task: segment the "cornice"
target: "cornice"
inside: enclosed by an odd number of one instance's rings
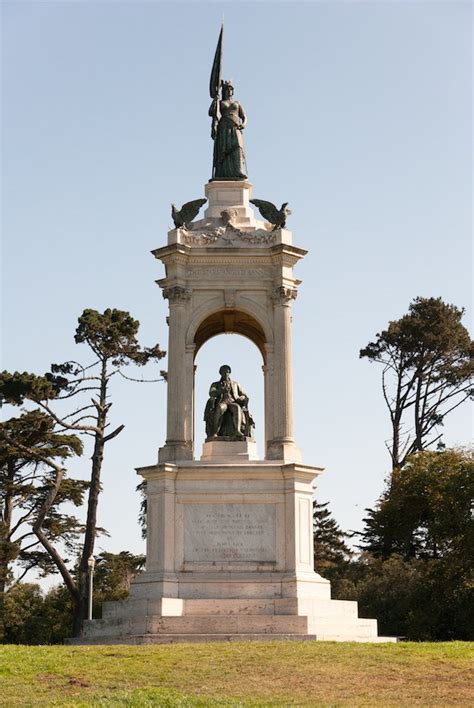
[[[175,243],[152,250],[151,252],[154,257],[160,260],[166,257],[179,254],[182,255],[188,255],[192,250],[190,247],[182,244]]]

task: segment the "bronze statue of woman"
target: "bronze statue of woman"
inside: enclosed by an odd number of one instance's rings
[[[247,179],[247,173],[242,132],[247,122],[246,116],[242,106],[233,96],[234,90],[231,81],[221,81],[222,98],[215,96],[208,113],[213,118],[211,135],[214,141],[212,181],[222,180],[226,181]]]

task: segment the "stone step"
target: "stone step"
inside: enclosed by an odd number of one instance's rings
[[[337,617],[343,619],[357,618],[357,603],[353,601],[347,601],[323,599],[319,600],[298,600],[294,598],[228,599],[188,599],[166,598],[158,600],[131,599],[126,601],[103,602],[102,619],[123,617],[128,618],[149,615],[176,616],[235,615],[239,614],[252,615],[305,615],[318,618]]]
[[[298,601],[298,614],[324,619],[331,618],[337,618],[341,620],[353,620],[358,618],[358,605],[356,601],[324,599],[302,599]]]
[[[244,634],[255,633],[276,634],[283,633],[298,634],[308,632],[328,640],[371,640],[377,637],[377,620],[352,618],[342,619],[338,616],[321,618],[292,615],[256,615],[237,614],[233,615],[196,615],[165,617],[159,615],[119,617],[84,622],[84,637],[102,637],[111,636],[120,637],[142,634]]]
[[[123,637],[127,635],[144,634],[221,634],[276,633],[303,634],[308,631],[308,624],[307,617],[294,615],[238,615],[228,616],[220,615],[163,617],[158,615],[152,615],[143,617],[122,617],[88,621],[84,622],[83,637],[103,637],[108,636]]]
[[[373,631],[377,631],[377,620],[364,618],[353,617],[350,621],[344,621],[337,617],[317,617],[313,618],[319,627],[338,625],[348,627],[357,625],[358,627]]]
[[[326,638],[337,636],[349,641],[353,637],[364,638],[368,639],[377,637],[377,620],[355,618],[350,621],[345,621],[338,618],[315,618],[311,617],[309,620],[309,630],[316,633],[318,636],[323,636]]]
[[[333,633],[320,633],[316,636],[318,641],[354,642],[361,643],[398,643],[398,637],[382,636],[370,636],[351,634],[352,635]]]
[[[398,641],[397,637],[375,637],[371,638],[355,637],[348,639],[344,637],[333,635],[295,634],[270,634],[266,633],[242,634],[159,634],[130,635],[121,637],[119,643],[116,636],[86,637],[65,640],[67,645],[101,645],[120,644],[131,645],[185,643],[197,643],[243,641],[337,641],[344,642],[349,641],[361,643],[394,643]]]
[[[292,600],[288,601],[276,599],[263,599],[188,599],[184,600],[184,615],[189,616],[196,616],[219,615],[227,616],[242,615],[270,615],[297,614],[297,606],[296,601]]]
[[[318,640],[316,635],[283,633],[275,634],[264,633],[230,634],[178,634],[174,633],[170,634],[161,633],[155,634],[130,635],[121,637],[119,642],[116,636],[98,636],[69,639],[64,642],[69,645],[101,645],[118,644],[133,645],[152,644],[197,643],[234,641],[312,641]]]
[[[291,598],[261,599],[188,599],[184,600],[183,614],[188,616],[193,615],[216,615],[255,614],[286,615],[290,614],[299,615],[308,615],[325,618],[334,616],[343,618],[357,618],[357,603],[353,601],[325,600],[319,600],[307,603]]]
[[[253,635],[269,637],[288,636],[314,637],[322,641],[395,642],[393,637],[377,637],[377,620],[357,617],[357,602],[347,601],[285,598],[247,599],[190,599],[164,598],[160,600],[137,600],[106,603],[103,619],[84,623],[84,641],[134,643],[134,637],[163,636],[177,636],[176,641],[190,641],[189,637],[202,637],[201,641],[213,641],[215,636],[244,638]],[[135,643],[145,643],[143,638]]]
[[[307,618],[294,615],[253,615],[238,614],[234,615],[200,615],[177,617],[148,617],[147,632],[152,633],[221,634],[276,633],[302,634],[307,632],[308,626]]]

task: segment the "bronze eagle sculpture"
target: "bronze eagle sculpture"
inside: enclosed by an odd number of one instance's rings
[[[207,198],[190,201],[184,204],[179,211],[173,203],[171,206],[171,212],[175,228],[188,228],[188,224],[196,217],[203,204],[207,202]]]
[[[287,216],[291,215],[291,210],[287,208],[288,204],[287,202],[283,203],[279,210],[273,203],[264,200],[254,199],[249,202],[257,207],[262,217],[268,221],[269,223],[273,225],[272,231],[279,229],[284,229],[286,226],[286,220]]]

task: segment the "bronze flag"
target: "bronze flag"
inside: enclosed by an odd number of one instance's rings
[[[212,99],[216,99],[219,94],[221,79],[222,46],[223,32],[223,24],[222,24],[216,49],[210,77],[210,95]]]

